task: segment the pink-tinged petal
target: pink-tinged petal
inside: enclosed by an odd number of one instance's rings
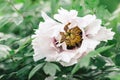
[[[56,14],[54,15],[54,19],[55,19],[65,24],[69,22],[70,22],[77,17],[78,12],[76,10],[72,10],[68,11],[62,8],[58,10],[58,14]]]
[[[75,64],[79,61],[75,58],[71,59],[69,63],[65,62],[61,61],[63,62],[59,62],[64,66],[70,66]]]
[[[80,58],[90,51],[95,49],[96,47],[100,42],[96,40],[88,39],[90,38],[85,38],[82,42],[81,46],[78,50],[79,54],[78,57]]]
[[[56,29],[58,25],[61,25],[55,21],[48,16],[43,12],[42,11],[43,20],[44,18],[45,22],[40,22],[39,27],[38,31],[37,29],[35,33],[36,34],[41,35],[50,36],[48,37],[52,36]]]
[[[94,36],[90,38],[100,41],[103,41],[112,40],[115,33],[110,30],[112,29],[108,29],[105,27],[101,27],[97,34]]]
[[[52,36],[53,37],[57,38],[55,39],[60,39],[60,32],[63,32],[64,30],[64,26],[66,25],[60,24],[59,23],[53,27],[56,27],[54,28],[54,32]]]
[[[88,35],[91,34],[89,35],[93,35],[97,34],[101,27],[101,20],[99,19],[97,19],[94,21],[86,27],[86,33],[84,34]]]
[[[54,22],[56,22],[48,16],[45,12],[41,12],[41,15],[45,21]]]
[[[43,22],[42,24],[42,21],[39,25],[39,29],[35,31],[37,32],[34,33],[41,35],[49,36],[49,37],[53,34],[56,27],[55,28],[56,23],[47,22]],[[49,24],[51,25],[48,25]]]
[[[84,40],[82,43],[81,47],[80,48],[75,50],[69,50],[71,51],[68,50],[67,52],[67,50],[59,54],[58,59],[57,57],[57,61],[61,63],[63,66],[70,66],[77,63],[78,59],[84,56],[86,53],[88,49],[89,48],[93,48],[92,45],[89,47],[88,48],[89,44],[88,45],[89,41],[88,40]],[[91,42],[91,44],[92,44],[92,43]],[[94,42],[94,44],[95,44],[95,43]],[[94,45],[94,47],[95,47],[95,46]]]
[[[67,46],[65,42],[63,42],[62,45],[63,50],[67,50]]]
[[[78,26],[83,28],[86,27],[96,19],[96,16],[94,15],[86,15],[86,16],[82,18],[83,17],[78,18],[77,22],[78,20]]]
[[[57,61],[68,63],[70,63],[71,59],[74,58],[75,54],[76,56],[76,50],[66,50],[68,51],[64,51],[60,53],[57,59]]]
[[[100,45],[100,41],[99,41],[92,39],[87,38],[86,41],[88,50],[89,49],[94,50],[99,43]]]
[[[78,51],[81,56],[83,52],[84,53],[87,49],[87,45],[88,45],[86,40],[84,38],[82,42],[82,43],[79,49],[78,50]]]
[[[43,18],[44,16],[45,22],[41,22],[39,25],[39,29],[37,31],[36,29],[35,35],[32,36],[33,39],[32,42],[33,47],[35,55],[34,53],[33,57],[35,61],[36,61],[41,59],[45,57],[46,57],[46,60],[50,60],[55,58],[55,55],[57,55],[57,51],[52,47],[49,45],[52,43],[51,39],[52,41],[51,37],[54,33],[57,26],[55,26],[59,24],[50,18],[44,13],[42,13]]]
[[[51,43],[51,39],[45,36],[39,36],[33,40],[32,43],[35,54],[33,55],[34,61],[37,61],[41,59],[46,57],[46,58],[50,60],[50,59],[54,59],[52,60],[56,59],[54,58],[57,54],[55,49],[49,45]]]

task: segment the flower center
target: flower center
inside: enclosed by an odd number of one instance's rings
[[[82,42],[82,30],[77,26],[76,25],[73,29],[72,27],[70,30],[68,26],[72,23],[67,23],[69,24],[65,25],[64,30],[66,32],[60,32],[61,38],[60,43],[61,43],[65,42],[67,46],[67,49],[73,49],[77,47],[81,47],[80,46]]]

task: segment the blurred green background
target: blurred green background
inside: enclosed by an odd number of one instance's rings
[[[88,14],[94,14],[98,17],[96,18],[102,19],[102,25],[108,28],[112,28],[112,30],[116,33],[113,40],[106,42],[102,42],[97,48],[110,45],[115,45],[111,49],[104,51],[101,52],[102,57],[98,56],[91,59],[91,63],[90,64],[95,67],[97,67],[97,69],[92,69],[90,65],[86,68],[80,68],[80,69],[76,74],[71,76],[70,75],[65,79],[60,76],[64,74],[70,74],[71,70],[74,66],[66,68],[63,67],[59,64],[54,64],[55,66],[60,65],[57,67],[60,67],[62,72],[57,72],[57,69],[53,69],[56,74],[57,77],[58,75],[58,80],[78,80],[72,78],[77,75],[82,75],[81,80],[120,80],[120,74],[119,70],[120,66],[120,19],[120,0],[0,0],[0,80],[28,80],[28,76],[30,76],[30,71],[37,65],[44,62],[44,60],[40,60],[40,61],[35,63],[32,58],[32,56],[34,53],[31,44],[31,37],[34,33],[35,29],[37,29],[40,21],[43,21],[43,18],[41,16],[41,11],[47,12],[46,13],[52,18],[55,13],[57,13],[57,10],[62,7],[68,10],[74,9],[78,11],[79,12],[78,16],[84,16]],[[34,74],[36,75],[32,75],[31,80],[45,80],[43,79],[49,75],[46,75],[44,70],[41,70],[37,69]],[[106,61],[107,59],[109,63],[109,59],[113,62],[110,63],[111,66],[105,66]],[[101,75],[95,75],[100,71],[104,70],[102,71],[108,72],[99,74]],[[113,71],[114,72],[119,72],[117,73],[107,74]],[[108,71],[106,70],[110,70],[110,72]]]

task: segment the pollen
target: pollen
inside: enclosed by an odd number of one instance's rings
[[[80,46],[82,42],[82,31],[78,26],[72,27],[74,28],[69,29],[69,25],[72,23],[67,23],[69,24],[65,25],[64,30],[66,32],[60,32],[61,38],[60,43],[61,43],[65,42],[67,46],[67,49],[73,49],[77,47],[81,47]]]

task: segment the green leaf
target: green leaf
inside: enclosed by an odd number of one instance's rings
[[[117,54],[114,59],[115,64],[118,66],[120,66],[120,54]]]
[[[99,0],[85,0],[85,4],[87,8],[93,9],[94,8],[99,4]]]
[[[106,63],[106,61],[104,57],[102,56],[98,56],[94,58],[93,61],[93,65],[97,66],[97,68],[102,68]]]
[[[113,47],[115,45],[108,45],[110,46],[105,46],[101,47],[96,50],[97,52],[101,53]]]
[[[59,0],[51,0],[51,8],[52,16],[56,11],[57,13],[57,9],[59,8]]]
[[[13,50],[9,51],[10,54],[12,55],[16,52]]]
[[[46,64],[43,69],[45,73],[50,75],[53,76],[55,75],[57,70],[60,71],[60,69],[56,64],[52,63],[46,63]]]
[[[120,73],[113,73],[108,76],[110,79],[111,80],[120,80]]]
[[[0,74],[0,79],[2,79],[5,75],[3,73],[1,76]]]
[[[87,53],[89,54],[80,59],[78,63],[76,64],[71,73],[73,74],[77,71],[78,71],[80,67],[87,66],[88,66],[90,60],[89,60],[91,56],[96,55],[94,54],[98,54],[99,53],[95,51],[91,51],[93,52]]]
[[[108,20],[111,16],[111,13],[107,10],[105,6],[101,6],[97,8],[96,11],[96,16],[101,19],[103,20],[107,20],[108,22]],[[104,15],[103,16],[103,14],[104,14]]]
[[[23,80],[25,79],[25,77],[29,72],[32,67],[31,65],[26,65],[28,66],[23,67],[15,73],[16,72],[12,72],[10,73],[10,77],[11,77],[16,75],[17,77],[22,79]],[[14,66],[14,65],[13,64],[13,66]]]
[[[78,71],[80,67],[87,66],[89,65],[89,62],[91,57],[96,55],[109,49],[113,47],[115,45],[111,45],[109,46],[105,46],[101,47],[94,51],[89,52],[86,56],[82,57],[79,61],[75,66],[71,72],[73,74],[77,71]]]
[[[42,64],[39,64],[32,69],[29,74],[28,79],[31,79],[38,70],[41,69],[44,64],[45,63],[40,63]]]
[[[112,0],[100,0],[100,5],[106,5],[109,11],[113,12],[115,9],[116,11],[116,9],[120,3],[120,0],[114,0],[116,1]]]

